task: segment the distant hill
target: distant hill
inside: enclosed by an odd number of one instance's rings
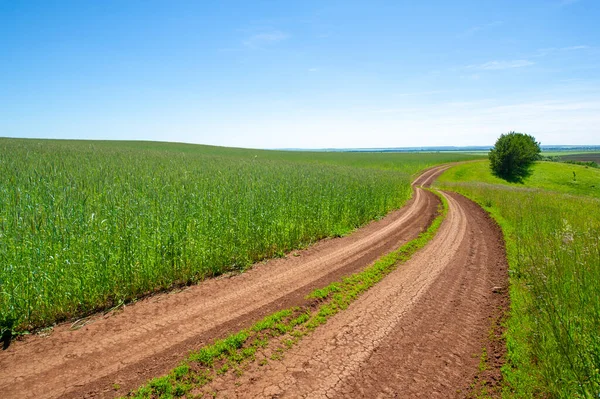
[[[330,152],[403,152],[401,153],[410,152],[488,152],[493,146],[425,146],[423,147],[403,147],[381,148],[336,148],[314,149],[287,148],[281,150],[292,151],[307,151]],[[542,145],[541,147],[542,151],[551,151],[555,152],[562,151],[600,151],[600,145]]]

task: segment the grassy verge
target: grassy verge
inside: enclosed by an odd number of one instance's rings
[[[510,269],[510,288],[511,308],[506,327],[507,363],[503,369],[504,385],[503,396],[509,398],[553,397],[558,398],[596,398],[600,396],[600,302],[597,297],[600,290],[600,203],[596,187],[600,181],[600,171],[574,165],[541,163],[536,165],[532,175],[521,185],[509,184],[497,180],[487,171],[485,162],[458,166],[441,177],[439,186],[458,192],[476,201],[494,217],[501,227],[505,238]],[[587,176],[574,183],[571,171],[576,168],[576,176]]]
[[[364,270],[315,291],[307,296],[308,305],[283,310],[265,318],[251,327],[202,348],[192,353],[177,367],[167,375],[152,380],[127,396],[140,399],[186,397],[202,397],[204,393],[201,388],[218,375],[231,372],[241,375],[245,366],[252,362],[257,362],[259,366],[281,358],[284,352],[319,326],[326,323],[329,318],[348,307],[351,302],[378,282],[408,259],[434,237],[447,212],[448,206],[446,200],[441,196],[442,203],[437,216],[428,229],[413,240],[378,260]]]

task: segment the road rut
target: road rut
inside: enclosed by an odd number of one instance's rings
[[[206,389],[217,391],[220,397],[259,398],[440,398],[463,397],[478,371],[482,348],[486,343],[491,322],[490,317],[504,302],[508,278],[502,236],[497,226],[480,207],[458,194],[444,193],[449,203],[449,212],[435,238],[424,248],[353,303],[287,352],[283,361],[270,363],[261,369],[255,367],[245,372],[241,379],[222,378],[215,381]]]

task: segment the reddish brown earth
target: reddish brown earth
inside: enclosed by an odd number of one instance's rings
[[[480,207],[458,194],[444,193],[449,203],[449,212],[437,235],[428,245],[371,289],[286,353],[283,361],[269,363],[263,367],[253,366],[239,378],[228,376],[214,380],[206,390],[217,392],[219,397],[262,398],[446,398],[472,396],[470,384],[482,378],[493,384],[503,355],[503,345],[490,345],[490,337],[496,334],[498,317],[506,303],[507,281],[507,267],[501,233],[496,225]],[[484,367],[492,370],[480,370],[480,358],[484,346],[492,358],[487,360]]]
[[[78,324],[81,328],[75,330],[68,324],[57,326],[49,336],[32,336],[14,343],[5,351],[0,352],[0,394],[1,398],[51,398],[114,397],[140,385],[150,378],[165,373],[175,366],[191,350],[230,333],[247,327],[260,318],[281,309],[304,304],[306,295],[313,290],[362,269],[376,259],[414,238],[430,224],[435,215],[439,200],[433,194],[416,187],[413,199],[404,207],[346,237],[323,241],[287,257],[259,264],[243,274],[207,281],[183,291],[153,296],[105,316],[100,315]],[[430,282],[417,290],[420,298],[428,292],[439,276],[453,269],[446,265],[431,269],[416,270],[409,276]],[[437,318],[435,311],[455,305],[461,299],[439,296],[429,302],[430,322]],[[415,181],[415,185],[429,185],[448,165],[427,170]],[[487,290],[468,274],[456,285],[464,291],[475,290],[479,293]],[[467,243],[456,248],[440,247],[439,257],[447,258],[459,250],[459,257],[471,252]],[[478,313],[460,322],[469,323],[478,321]],[[450,213],[454,219],[460,207],[453,205]],[[476,228],[478,221],[474,220],[468,223],[467,230]],[[383,318],[389,316],[390,310],[379,307]],[[480,234],[487,237],[491,232],[484,227]],[[410,307],[401,312],[417,316]],[[418,329],[403,338],[417,337]],[[440,292],[446,290],[444,282],[440,280]],[[317,353],[326,353],[326,347],[317,349]],[[478,324],[470,327],[469,332],[480,328]],[[382,304],[393,304],[382,296]],[[403,281],[407,284],[411,281],[407,274]],[[483,259],[489,260],[489,254],[484,251]],[[381,339],[392,337],[380,332]],[[426,348],[433,348],[433,340]],[[460,199],[452,202],[462,203]]]

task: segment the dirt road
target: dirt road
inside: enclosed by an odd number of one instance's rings
[[[285,259],[277,259],[256,266],[248,272],[231,277],[209,280],[181,292],[158,295],[129,306],[117,313],[90,319],[88,324],[77,330],[72,330],[69,324],[57,326],[49,337],[35,336],[13,343],[8,350],[0,352],[0,390],[2,398],[51,398],[114,397],[138,386],[150,378],[165,373],[173,367],[191,350],[209,341],[248,326],[254,321],[277,310],[303,304],[305,295],[315,289],[362,269],[379,257],[415,237],[431,223],[439,201],[433,194],[415,187],[415,196],[404,208],[343,238],[322,241]],[[448,166],[429,169],[415,181],[415,185],[427,185]]]
[[[449,213],[435,238],[422,250],[332,319],[287,353],[282,362],[271,362],[266,366],[246,371],[240,379],[222,378],[215,381],[206,389],[220,393],[224,397],[263,398],[393,398],[436,398],[464,397],[466,388],[473,380],[480,366],[480,355],[486,343],[490,329],[490,317],[503,302],[507,286],[507,272],[502,241],[498,229],[481,208],[460,195],[447,193]]]

